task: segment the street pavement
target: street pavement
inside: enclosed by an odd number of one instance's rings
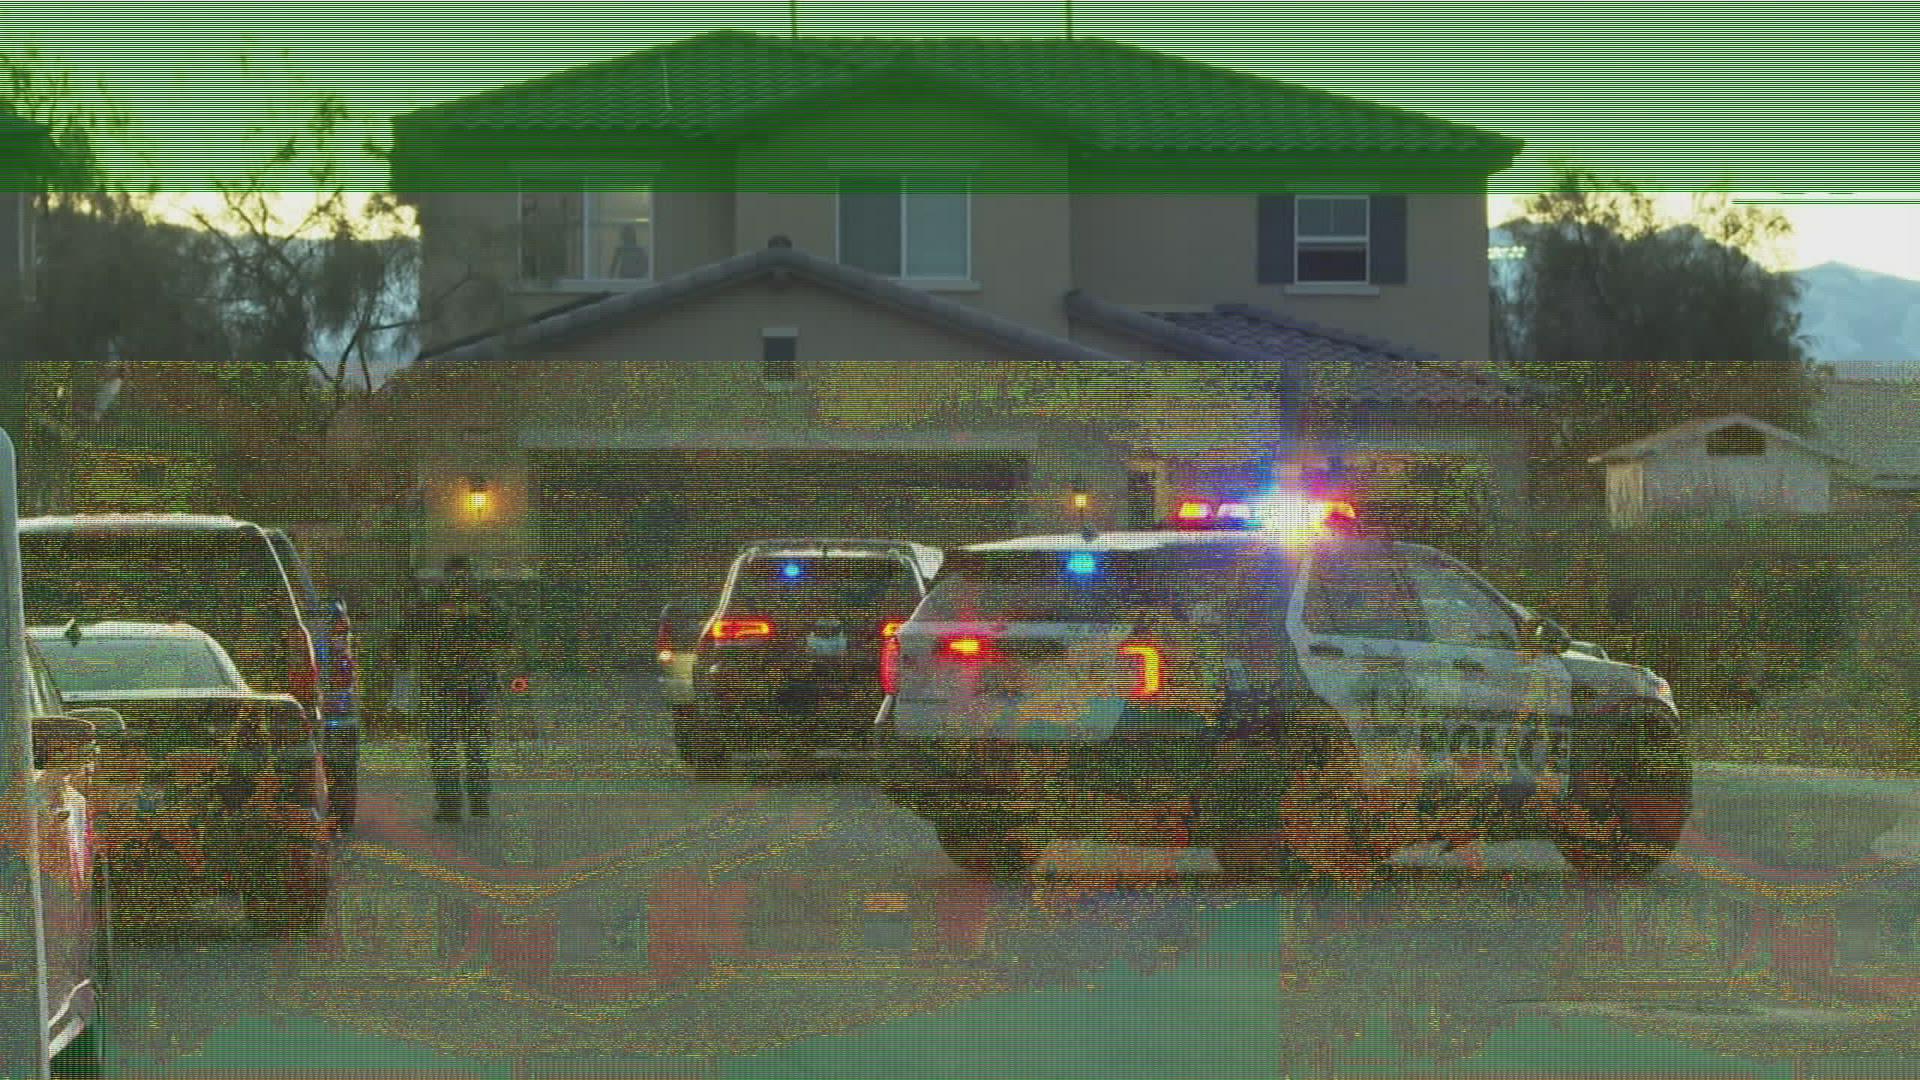
[[[1507,843],[1463,853],[1405,852],[1386,887],[1362,896],[1319,885],[1230,886],[1208,854],[1089,845],[1051,850],[1029,886],[995,886],[960,873],[942,856],[930,828],[884,802],[853,765],[747,767],[732,782],[692,785],[671,752],[662,708],[647,683],[549,679],[512,698],[501,724],[495,817],[485,824],[433,825],[423,746],[402,737],[378,740],[364,765],[362,825],[340,850],[330,923],[315,936],[283,940],[247,931],[233,905],[211,900],[172,925],[117,939],[108,1033],[114,1076],[594,1077],[1367,1076],[1497,1071],[1504,1076],[1914,1074],[1920,1056],[1920,875],[1912,858],[1915,817],[1901,780],[1702,766],[1697,814],[1674,864],[1644,883],[1579,883],[1547,844]]]

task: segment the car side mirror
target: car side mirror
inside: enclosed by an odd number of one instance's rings
[[[94,723],[76,715],[52,714],[33,718],[32,724],[33,750],[35,768],[70,769],[85,764],[83,758],[95,740],[96,732]]]
[[[1554,620],[1545,616],[1537,614],[1526,620],[1524,628],[1527,640],[1541,652],[1551,655],[1557,655],[1567,650],[1571,644],[1571,637],[1568,631]]]
[[[101,706],[84,706],[67,709],[68,716],[90,722],[98,736],[109,737],[124,736],[127,732],[127,725],[123,716],[117,709]]]

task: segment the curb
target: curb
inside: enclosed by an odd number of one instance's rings
[[[1733,838],[1776,842],[1801,849],[1790,861],[1804,866],[1809,858],[1834,860],[1830,865],[1856,865],[1864,860],[1920,864],[1920,776],[1889,772],[1874,772],[1756,764],[1703,761],[1695,763],[1695,808],[1702,835],[1715,836],[1710,824],[1717,817]]]

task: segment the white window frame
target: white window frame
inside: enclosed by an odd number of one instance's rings
[[[520,171],[514,194],[515,248],[514,280],[521,289],[601,292],[638,290],[658,281],[660,199],[652,172],[552,169]],[[649,196],[648,275],[642,278],[617,278],[588,275],[539,280],[525,276],[525,199],[531,185],[545,181],[534,193],[560,194],[556,180],[567,180],[582,198],[580,244],[584,271],[591,270],[594,254],[591,241],[595,220],[593,209],[594,196],[601,190],[616,189],[626,192],[646,192]]]
[[[1342,286],[1365,285],[1371,282],[1371,198],[1366,195],[1342,194],[1312,194],[1294,196],[1294,283],[1306,286]],[[1308,238],[1303,235],[1300,223],[1300,212],[1305,201],[1310,199],[1348,201],[1360,201],[1363,210],[1364,230],[1359,234],[1322,234]],[[1361,248],[1364,262],[1363,272],[1358,279],[1307,279],[1302,272],[1301,255],[1310,249],[1309,245],[1334,246],[1352,246],[1357,244]]]
[[[973,250],[974,224],[972,178],[953,172],[926,169],[876,168],[872,169],[850,169],[842,172],[837,181],[834,194],[835,222],[835,262],[844,265],[842,249],[844,236],[842,225],[844,187],[850,180],[895,179],[901,187],[899,202],[900,272],[893,280],[920,287],[961,291],[975,289]],[[924,178],[935,176],[944,181],[960,180],[964,187],[962,204],[965,209],[964,233],[966,241],[964,271],[961,275],[914,276],[907,273],[910,239],[907,225],[908,181],[916,176]]]

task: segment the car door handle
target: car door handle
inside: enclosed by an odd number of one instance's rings
[[[1309,655],[1324,658],[1340,659],[1346,656],[1345,651],[1333,645],[1321,644],[1314,644],[1309,646],[1308,651]]]
[[[1460,672],[1477,675],[1486,675],[1488,669],[1480,662],[1465,658],[1460,658],[1453,661],[1453,666]]]

